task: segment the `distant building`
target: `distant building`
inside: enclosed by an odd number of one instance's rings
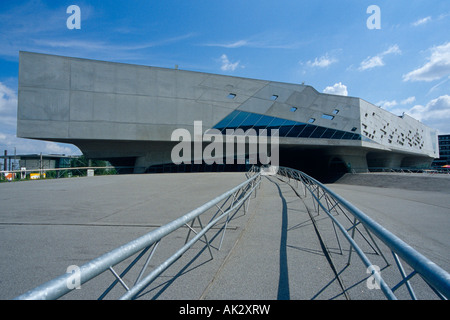
[[[439,151],[439,158],[434,161],[432,165],[434,167],[441,167],[446,165],[450,165],[450,135],[439,135],[438,137]]]
[[[51,154],[52,155],[27,154],[25,155],[4,155],[0,157],[0,158],[4,159],[4,164],[2,168],[5,171],[19,170],[22,168],[26,168],[27,171],[32,170],[48,169],[69,168],[70,166],[70,162],[73,157],[71,156]]]

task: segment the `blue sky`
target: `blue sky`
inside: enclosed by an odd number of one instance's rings
[[[395,0],[304,0],[230,0],[130,0],[126,1],[112,0],[83,1],[79,0],[55,0],[0,1],[0,149],[20,153],[53,153],[80,154],[74,146],[16,138],[18,63],[18,51],[29,51],[92,59],[173,68],[177,65],[180,69],[310,85],[320,92],[324,92],[359,97],[399,115],[405,112],[444,134],[450,134],[450,2],[446,0]],[[72,3],[81,9],[81,29],[68,29],[66,23],[70,15],[65,11]],[[379,29],[368,29],[367,20],[375,17],[372,11],[366,12],[371,4],[379,7]]]

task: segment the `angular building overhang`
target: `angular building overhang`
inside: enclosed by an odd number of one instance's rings
[[[125,163],[135,165],[138,171],[152,165],[171,162],[171,151],[176,143],[172,138],[172,133],[177,129],[184,128],[194,135],[194,121],[201,121],[204,132],[211,129],[279,129],[280,163],[295,166],[302,163],[319,163],[326,166],[337,158],[354,170],[366,170],[368,166],[392,167],[404,164],[420,166],[429,165],[438,155],[437,131],[408,116],[399,117],[359,98],[319,93],[311,86],[188,71],[91,60],[27,52],[20,52],[19,59],[18,123],[17,132],[18,137],[69,143],[77,145],[87,157],[107,159],[118,164]]]

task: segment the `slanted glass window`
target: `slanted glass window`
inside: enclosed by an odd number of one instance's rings
[[[261,114],[249,113],[248,117],[241,123],[239,127],[243,129],[245,131],[253,127],[254,127],[255,123],[257,123],[262,116]]]
[[[337,130],[333,137],[331,138],[336,139],[342,139],[343,135],[344,137],[345,132],[343,131]]]
[[[226,128],[229,124],[235,117],[236,116],[241,112],[237,111],[233,111],[227,116],[213,127],[213,128],[217,129],[221,129]]]
[[[289,136],[289,133],[296,123],[296,122],[288,120],[281,126],[280,125],[279,131],[279,135],[280,137],[284,137]]]
[[[250,114],[246,112],[240,112],[227,126],[227,128],[238,128]]]
[[[290,110],[290,112],[293,112],[297,111],[297,107],[291,107]]]
[[[229,99],[234,99],[236,96],[236,94],[232,93],[228,93],[230,94],[226,97]]]
[[[361,134],[351,133],[357,130],[355,126],[351,132],[342,131],[325,127],[310,124],[316,121],[312,117],[308,122],[310,123],[303,123],[255,113],[235,110],[219,122],[212,128],[219,129],[224,134],[226,134],[226,129],[235,129],[239,128],[245,131],[252,128],[255,129],[257,134],[271,136],[271,130],[279,129],[279,137],[289,137],[331,139],[362,140]]]
[[[269,125],[268,128],[275,129],[279,129],[287,120],[279,118],[273,118],[273,119]]]
[[[317,127],[315,131],[311,134],[310,138],[321,138],[322,134],[328,129],[324,127]]]
[[[353,138],[354,134],[349,132],[345,132],[341,139],[351,140]]]
[[[278,99],[278,95],[272,95],[271,100],[274,101]]]
[[[263,129],[264,129],[272,122],[273,118],[268,116],[262,115],[262,117],[255,123],[254,127],[256,130]]]
[[[321,138],[327,139],[331,139],[336,130],[334,129],[327,128],[322,134]]]
[[[302,132],[299,137],[301,137],[308,138],[316,128],[318,126],[312,125],[307,125]]]
[[[289,133],[289,137],[298,137],[299,135],[304,129],[307,125],[302,123],[300,124],[296,124]]]
[[[332,113],[335,115],[336,115],[340,112],[339,111],[338,109],[334,109]]]

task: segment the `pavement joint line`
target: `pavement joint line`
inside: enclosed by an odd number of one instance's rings
[[[148,224],[150,225],[132,224],[113,224],[83,223],[85,224],[79,223],[38,223],[16,222],[9,223],[7,222],[0,222],[0,225],[11,226],[68,226],[99,227],[131,227],[154,228],[158,228],[163,225],[154,225]],[[236,230],[240,227],[236,226],[227,226],[226,229],[229,230]],[[210,229],[221,229],[224,227],[213,227]],[[182,228],[189,228],[186,226],[182,226]]]
[[[241,240],[245,232],[258,211],[257,207],[259,207],[259,202],[255,200],[260,197],[263,190],[259,189],[256,195],[258,195],[254,199],[254,207],[249,207],[247,213],[248,215],[251,211],[251,214],[231,248],[221,264],[220,265],[206,287],[203,291],[198,300],[205,300],[205,297],[218,276],[221,272],[226,264],[233,253],[236,247]],[[260,185],[262,182],[260,180]]]

